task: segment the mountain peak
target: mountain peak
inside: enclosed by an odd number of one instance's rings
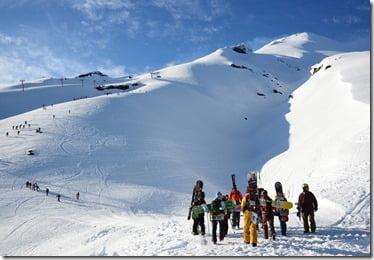
[[[231,47],[232,50],[239,53],[246,54],[253,52],[253,50],[246,45],[247,44],[241,43]]]
[[[349,48],[338,42],[323,36],[318,35],[313,33],[303,32],[281,38],[273,41],[254,52],[256,53],[263,54],[271,54],[280,56],[284,56],[296,58],[300,58],[309,53],[318,53],[324,56],[329,56],[340,52],[349,51]]]

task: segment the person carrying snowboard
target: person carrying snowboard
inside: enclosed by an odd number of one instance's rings
[[[206,204],[205,199],[205,194],[202,190],[203,185],[202,181],[197,181],[193,191],[193,197],[192,195],[191,205],[190,209],[191,209],[196,206],[200,206],[201,205]],[[198,228],[199,224],[200,226],[201,235],[205,235],[204,213],[204,211],[201,211],[197,216],[193,215],[192,214],[193,223],[193,227],[192,234],[194,235],[198,235]],[[189,214],[188,219],[190,219],[190,215]]]
[[[261,213],[262,219],[262,226],[263,230],[264,238],[267,239],[269,238],[269,228],[270,230],[270,238],[274,239],[275,239],[274,218],[274,209],[272,206],[272,200],[268,195],[267,191],[263,190],[260,197],[260,201],[261,201],[265,202],[260,204],[262,205],[265,204],[265,206],[260,206]]]
[[[258,199],[251,200],[251,194],[255,194],[257,188],[247,187],[246,194],[244,198],[243,196],[241,207],[241,209],[243,213],[244,225],[243,229],[244,233],[244,241],[247,245],[251,243],[253,247],[257,246],[257,223],[253,222],[253,220],[252,215],[256,215],[259,209],[259,207],[258,209],[259,203]]]
[[[240,226],[240,218],[241,204],[243,197],[243,196],[239,190],[237,188],[235,184],[231,191],[229,194],[228,199],[231,200],[235,200],[237,205],[233,211],[232,224],[232,226],[233,230],[236,226],[238,230]]]
[[[280,224],[281,231],[281,235],[284,236],[286,236],[287,230],[287,223],[286,223],[288,220],[289,210],[287,209],[281,208],[277,208],[275,212],[275,215],[278,216]],[[287,200],[284,195],[283,192],[278,192],[275,198],[275,201],[279,200],[280,201],[287,201]]]
[[[318,209],[318,203],[316,198],[313,193],[309,191],[309,186],[305,182],[302,186],[303,192],[299,195],[298,204],[298,216],[300,216],[300,211],[302,216],[304,227],[304,233],[308,233],[310,232],[315,233],[316,229],[316,226],[314,214]],[[310,231],[309,230],[309,226],[308,219],[310,222]]]
[[[224,240],[225,234],[224,218],[225,216],[226,211],[225,207],[224,198],[221,192],[217,192],[216,197],[211,203],[211,206],[210,213],[212,224],[212,241],[215,245],[217,242],[217,226],[219,222],[219,237],[220,241]]]

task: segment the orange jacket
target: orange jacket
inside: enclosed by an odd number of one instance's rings
[[[243,197],[240,191],[238,190],[233,190],[235,191],[231,191],[229,194],[228,199],[231,200],[235,200],[237,205],[240,205],[243,198]]]

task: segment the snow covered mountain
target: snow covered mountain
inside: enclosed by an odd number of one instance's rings
[[[346,52],[352,50],[328,39],[308,33],[300,33],[273,42],[254,52],[239,48],[225,47],[197,60],[146,74],[115,78],[93,73],[70,79],[42,79],[0,89],[0,175],[0,216],[4,224],[0,229],[0,255],[271,255],[370,255],[370,156],[369,52]],[[316,214],[318,233],[309,237],[303,236],[301,226],[292,208],[289,223],[289,235],[272,242],[259,239],[259,245],[255,250],[242,243],[242,230],[228,236],[223,247],[217,247],[210,243],[210,236],[196,239],[190,235],[192,223],[186,220],[192,188],[197,179],[202,179],[208,200],[212,199],[217,191],[228,193],[231,189],[230,173],[236,173],[239,189],[244,193],[246,185],[246,175],[249,170],[261,170],[261,183],[273,197],[275,181],[281,181],[289,201],[296,201],[302,183],[308,182],[320,203],[320,209]],[[43,192],[35,192],[25,188],[25,181],[37,182],[43,191],[48,187],[50,191],[48,198]],[[79,190],[82,200],[75,200],[74,195]],[[56,201],[55,194],[61,194],[61,204]],[[27,155],[30,149],[35,155]]]

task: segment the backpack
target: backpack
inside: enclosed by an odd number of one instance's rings
[[[214,214],[218,214],[222,213],[222,210],[220,210],[221,202],[221,200],[216,199],[212,201],[211,204],[211,213]]]

